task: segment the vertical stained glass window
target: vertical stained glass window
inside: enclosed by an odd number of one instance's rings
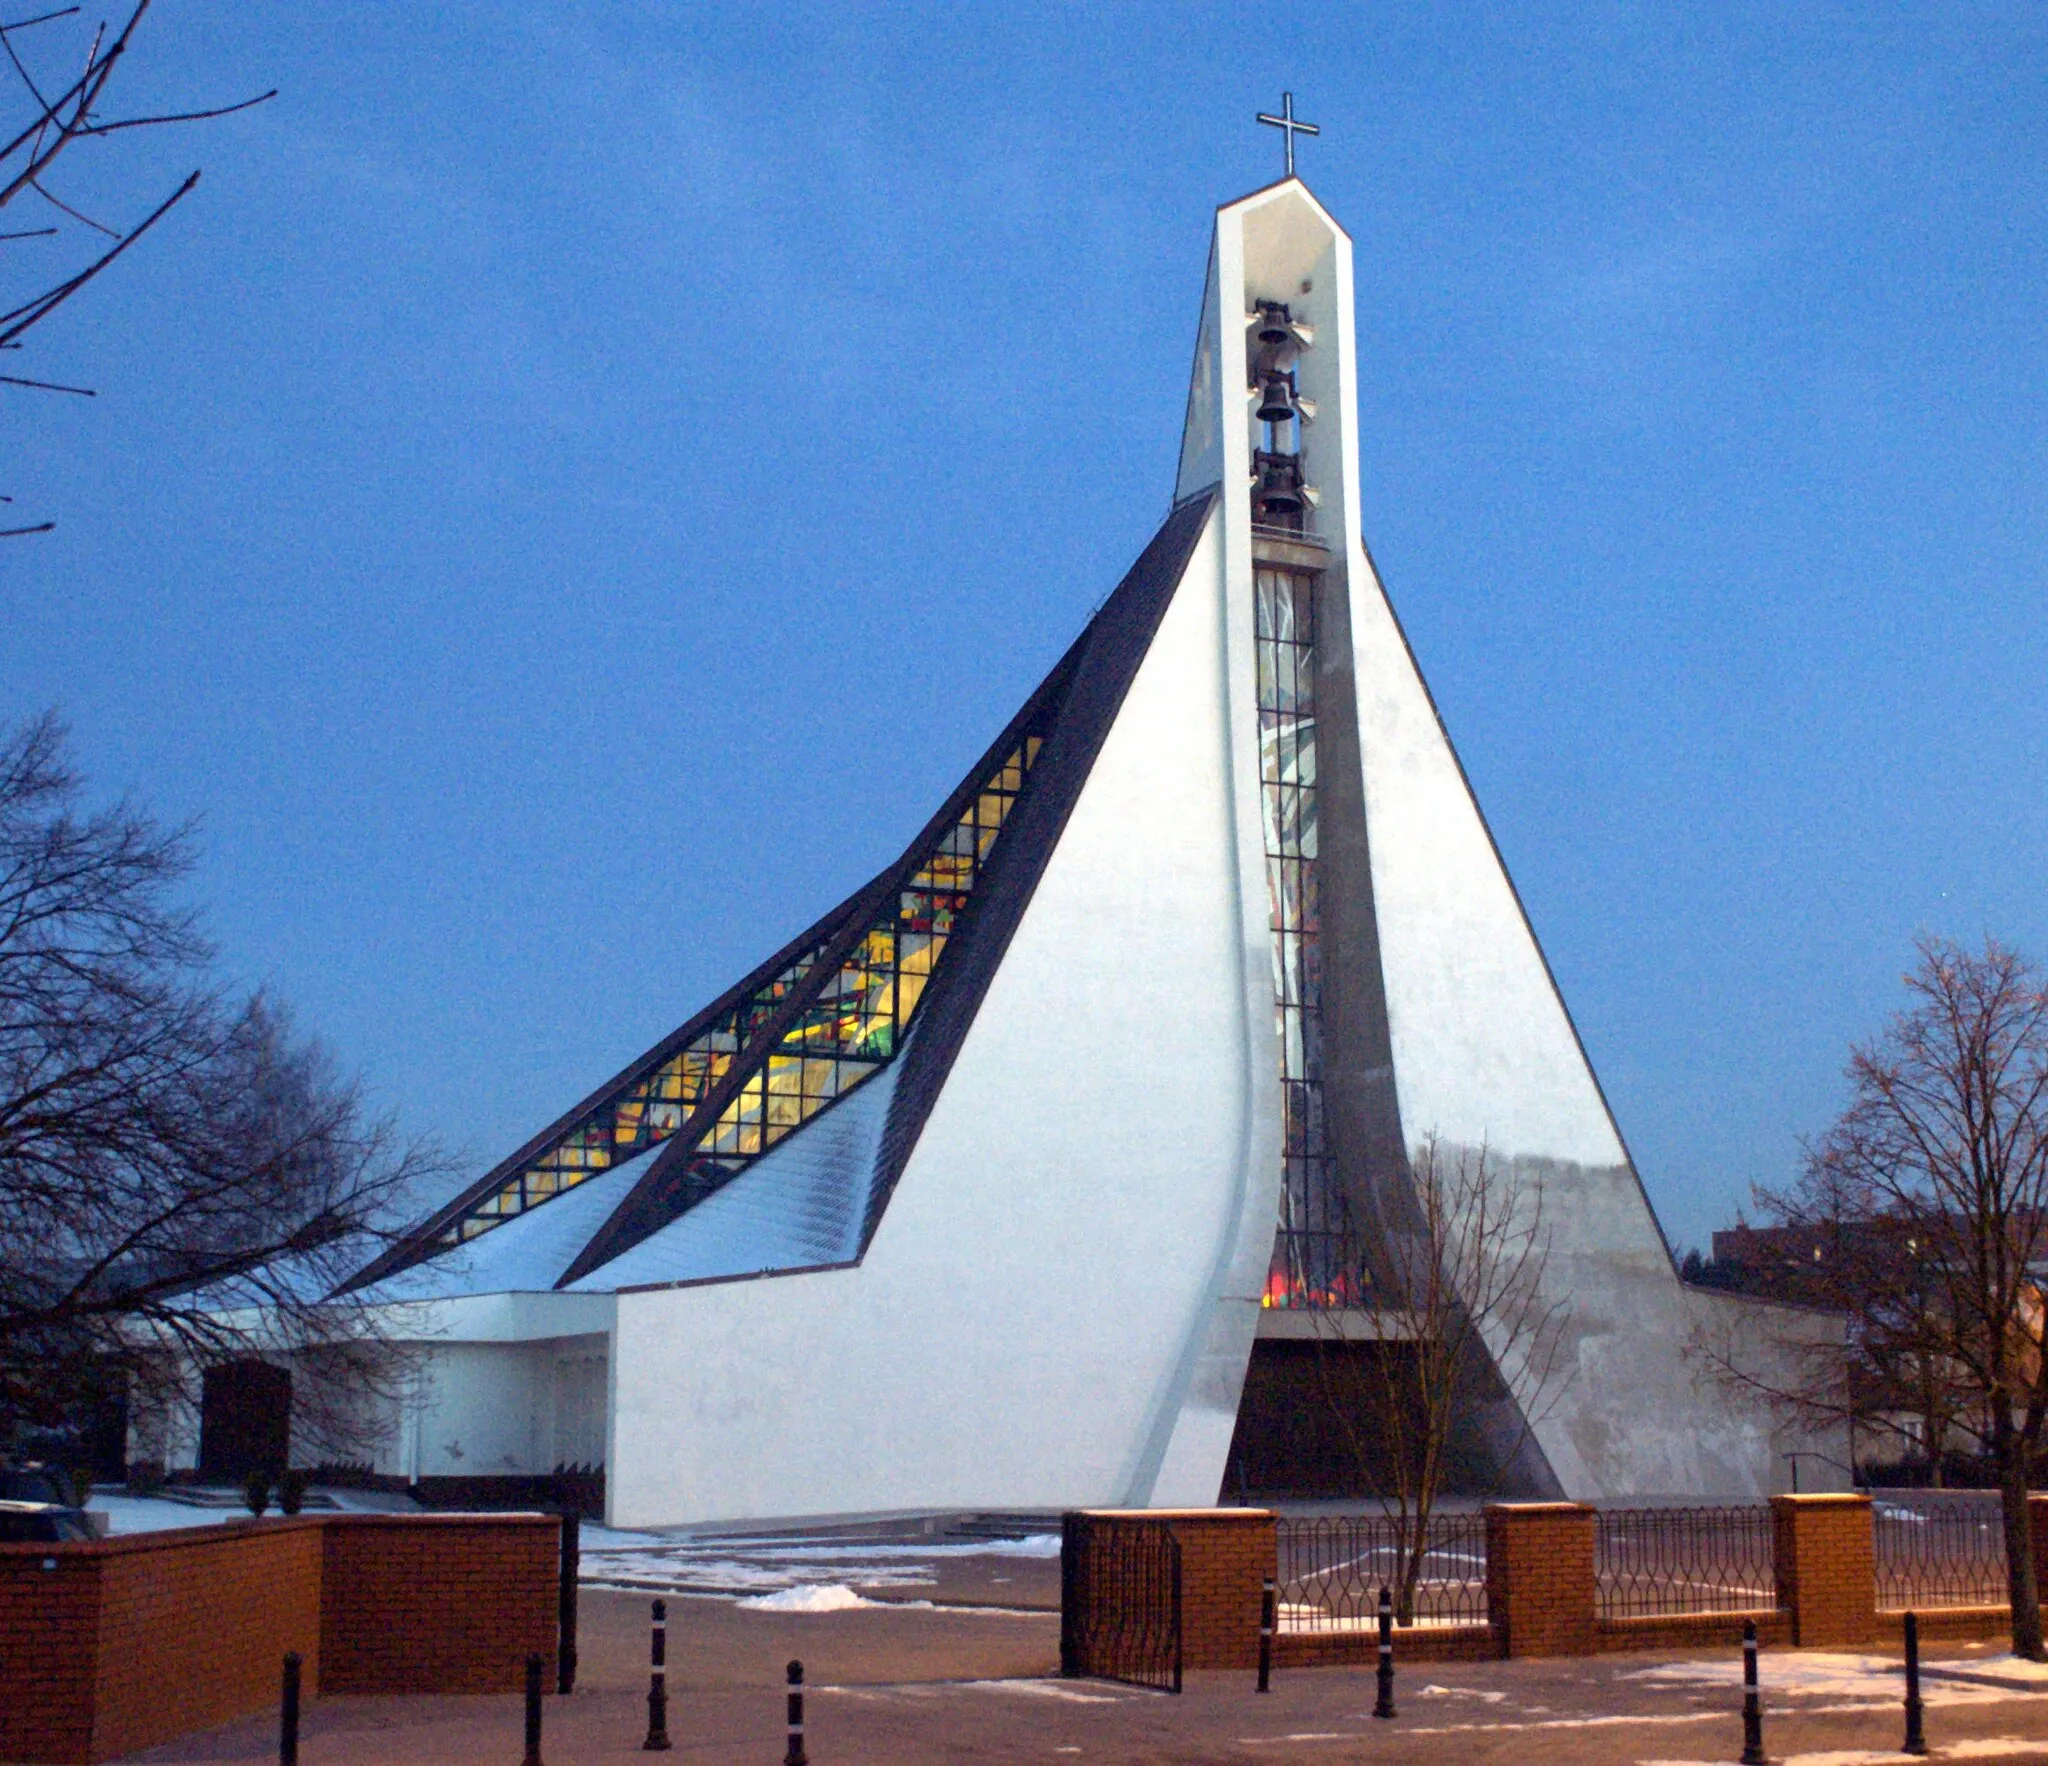
[[[1318,882],[1316,709],[1314,688],[1315,577],[1307,573],[1262,567],[1255,571],[1261,793],[1270,902],[1276,1021],[1281,1060],[1283,1181],[1279,1225],[1263,1303],[1272,1307],[1341,1307],[1360,1303],[1364,1280],[1348,1206],[1338,1183],[1327,1139],[1324,1106]]]

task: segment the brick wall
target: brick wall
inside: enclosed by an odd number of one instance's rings
[[[269,1706],[279,1698],[281,1658],[290,1649],[302,1654],[308,1687],[319,1686],[320,1533],[318,1523],[284,1521],[183,1530],[161,1545],[144,1536],[103,1558],[92,1759],[108,1759]]]
[[[1585,1505],[1569,1503],[1488,1504],[1487,1509],[1487,1585],[1489,1620],[1500,1640],[1501,1653],[1513,1657],[1592,1654],[1596,1646],[1595,1510]]]
[[[100,1560],[28,1545],[0,1545],[0,1760],[70,1762],[90,1759],[100,1599]]]
[[[320,1564],[318,1522],[283,1521],[196,1528],[85,1544],[0,1546],[0,1759],[79,1763],[110,1758],[262,1708],[276,1700],[282,1652],[297,1648],[317,1675]]]
[[[1789,1647],[1793,1642],[1791,1616],[1780,1608],[1742,1615],[1720,1614],[1673,1614],[1604,1619],[1598,1621],[1596,1647],[1600,1653],[1618,1653],[1639,1650],[1735,1650],[1741,1647],[1745,1622],[1755,1623],[1759,1644],[1766,1648]]]
[[[556,1645],[557,1583],[561,1522],[543,1515],[346,1516],[326,1519],[320,1641],[323,1692],[462,1693],[520,1690],[526,1655],[535,1651],[551,1657]]]
[[[553,1516],[347,1516],[251,1521],[60,1545],[0,1545],[0,1761],[85,1766],[275,1705],[284,1652],[296,1649],[304,1660],[306,1692],[450,1692],[510,1690],[521,1685],[525,1654],[555,1649],[560,1524]]]
[[[1937,1642],[2009,1640],[2011,1631],[2011,1610],[2007,1605],[1923,1609],[1918,1612],[1919,1632],[1923,1644]],[[1904,1611],[1880,1611],[1875,1618],[1880,1642],[1902,1646]]]
[[[1771,1498],[1779,1604],[1791,1613],[1794,1642],[1800,1647],[1871,1643],[1877,1637],[1874,1546],[1869,1498],[1857,1494],[1782,1495]]]
[[[1498,1634],[1488,1625],[1396,1627],[1394,1638],[1397,1669],[1410,1664],[1494,1660],[1502,1655]],[[1276,1669],[1334,1666],[1373,1667],[1377,1662],[1378,1638],[1376,1628],[1335,1631],[1282,1632],[1275,1637],[1274,1658]]]

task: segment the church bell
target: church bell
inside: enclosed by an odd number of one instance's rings
[[[1276,303],[1260,303],[1253,336],[1260,345],[1273,345],[1292,341],[1287,307]]]
[[[1258,479],[1254,495],[1254,508],[1257,515],[1292,516],[1301,514],[1307,505],[1300,484],[1299,466],[1292,460],[1283,456],[1260,455]]]
[[[1258,421],[1280,425],[1292,420],[1296,414],[1293,391],[1288,378],[1275,375],[1266,379],[1256,414]]]

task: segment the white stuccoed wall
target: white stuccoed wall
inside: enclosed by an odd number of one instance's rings
[[[1397,1091],[1411,1157],[1433,1132],[1451,1158],[1484,1148],[1542,1186],[1543,1219],[1552,1237],[1545,1291],[1568,1306],[1570,1351],[1548,1415],[1536,1424],[1537,1439],[1569,1496],[1676,1494],[1753,1495],[1770,1487],[1773,1471],[1768,1421],[1699,1379],[1686,1356],[1693,1315],[1623,1145],[1384,597],[1360,558],[1354,563],[1352,609],[1372,872]]]
[[[610,1495],[614,1525],[957,1507],[1050,1506],[1145,1501],[1214,1301],[1216,1275],[1243,1199],[1252,1096],[1246,1038],[1272,1035],[1269,993],[1257,1025],[1247,1025],[1247,950],[1232,789],[1217,523],[1212,519],[1092,771],[859,1269],[618,1295]]]

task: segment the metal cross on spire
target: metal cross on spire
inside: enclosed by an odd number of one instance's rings
[[[1319,127],[1313,124],[1297,121],[1292,112],[1292,92],[1283,92],[1282,113],[1278,116],[1260,112],[1256,118],[1259,123],[1276,127],[1284,131],[1286,177],[1295,177],[1295,136],[1297,132],[1316,137],[1320,132]]]

